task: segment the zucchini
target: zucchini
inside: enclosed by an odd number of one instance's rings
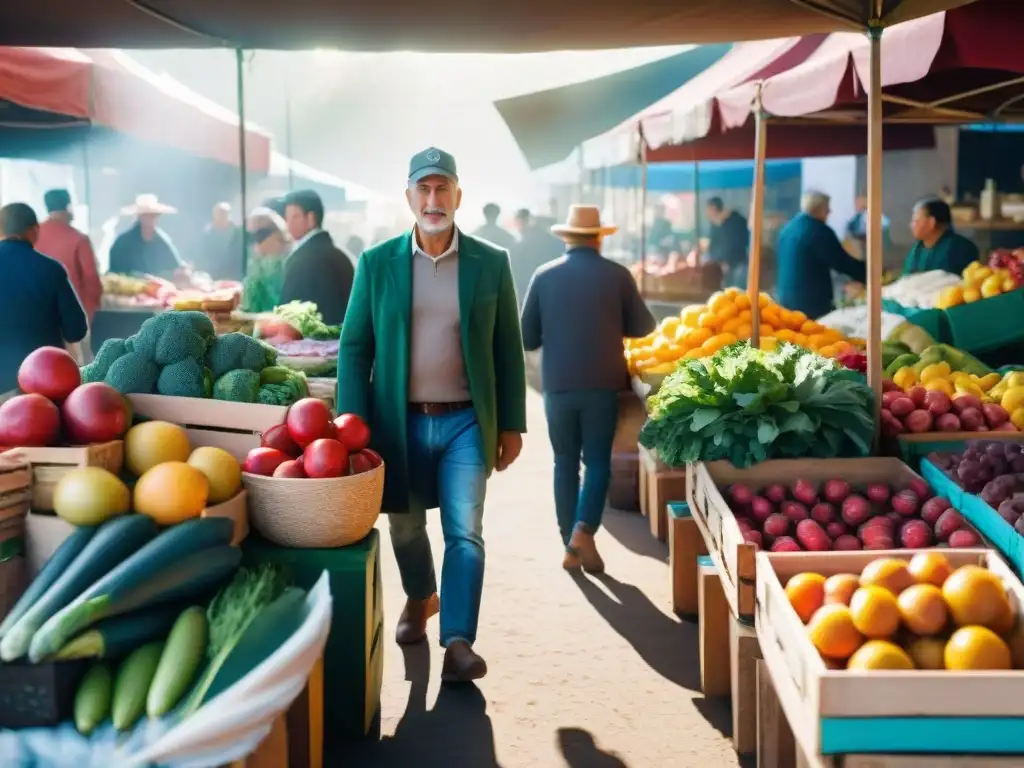
[[[132,728],[144,713],[148,691],[158,665],[163,647],[163,642],[153,642],[138,648],[129,655],[119,667],[114,685],[111,709],[112,720],[116,730],[123,731]]]
[[[97,526],[83,526],[75,529],[64,541],[45,563],[39,573],[4,619],[0,625],[0,639],[15,624],[61,575],[67,569],[89,541],[97,530]]]
[[[160,717],[168,713],[178,704],[193,681],[197,671],[206,654],[208,634],[208,628],[204,608],[194,606],[181,613],[170,632],[147,697],[147,714],[151,717]]]
[[[88,736],[96,727],[110,716],[113,690],[113,675],[109,666],[104,663],[96,663],[86,673],[76,693],[74,704],[74,720],[76,728],[81,734]]]
[[[72,563],[10,629],[0,642],[0,658],[7,663],[26,655],[36,633],[47,621],[77,598],[93,584],[156,536],[157,530],[155,522],[145,515],[131,514],[117,517],[101,525]]]
[[[90,658],[121,658],[142,644],[166,637],[181,611],[181,604],[155,606],[102,620],[60,648],[53,658],[57,661]]]
[[[174,536],[183,525],[168,530],[87,590],[73,602],[51,617],[32,639],[28,658],[36,663],[54,654],[75,635],[98,620],[142,608],[197,595],[227,579],[239,566],[242,556],[240,549],[224,544],[194,549],[200,543],[209,544],[211,530],[186,532],[200,536]],[[234,526],[229,518],[207,518],[203,522],[224,522],[230,538]]]

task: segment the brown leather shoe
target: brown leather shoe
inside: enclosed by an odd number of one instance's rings
[[[444,658],[441,679],[443,683],[465,683],[483,678],[487,673],[487,666],[485,660],[475,652],[467,641],[457,640],[447,646]]]
[[[396,631],[396,643],[403,645],[419,643],[425,639],[427,620],[439,612],[439,599],[436,592],[425,600],[407,600],[406,604],[398,621]]]
[[[582,524],[576,524],[568,548],[577,555],[584,571],[593,574],[604,573],[605,565],[596,547],[593,533],[589,532]]]

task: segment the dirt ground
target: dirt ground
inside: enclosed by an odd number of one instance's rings
[[[551,459],[540,395],[530,391],[529,428],[522,457],[509,471],[492,478],[483,528],[487,549],[486,577],[477,650],[488,660],[489,674],[477,688],[443,689],[438,682],[442,656],[436,618],[430,621],[428,644],[402,649],[393,642],[394,626],[405,599],[382,520],[386,635],[381,742],[354,747],[350,767],[479,768],[725,768],[742,765],[731,747],[729,702],[707,700],[700,694],[696,624],[681,621],[670,612],[667,549],[652,539],[640,515],[609,511],[597,541],[607,563],[606,577],[574,577],[561,570],[561,549],[551,498]],[[431,526],[437,569],[444,549],[436,517]]]

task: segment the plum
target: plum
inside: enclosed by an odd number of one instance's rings
[[[895,398],[889,403],[888,408],[890,412],[895,417],[902,419],[915,410],[915,402],[908,397]]]
[[[872,526],[862,526],[858,531],[858,538],[866,545],[881,539],[893,540],[895,537],[894,531],[886,527],[878,525]]]
[[[924,405],[933,415],[937,417],[948,413],[951,409],[952,405],[950,397],[945,393],[939,390],[936,390],[927,392]]]
[[[1015,531],[1023,536],[1024,536],[1024,514],[1017,521],[1014,525]]]
[[[792,538],[788,536],[781,536],[774,541],[771,547],[771,552],[797,552],[802,551],[800,545]]]
[[[921,519],[933,527],[942,514],[944,512],[952,506],[950,501],[944,497],[937,496],[925,501],[921,508]]]
[[[902,391],[896,383],[891,379],[883,379],[882,385],[883,395],[890,392],[901,393],[902,395]]]
[[[774,506],[768,499],[762,496],[755,496],[752,501],[751,506],[751,514],[754,520],[759,523],[763,524],[766,519],[775,512]]]
[[[949,535],[948,543],[951,548],[969,548],[981,546],[981,539],[973,530],[967,529],[958,529]]]
[[[783,515],[795,524],[803,520],[808,519],[809,514],[806,506],[797,501],[786,501],[782,503],[780,510]]]
[[[928,390],[926,390],[922,385],[916,385],[907,392],[908,397],[914,402],[915,406],[919,408],[923,407],[926,399]]]
[[[862,549],[861,543],[856,537],[849,534],[844,534],[834,539],[832,546],[832,551],[853,551]]]
[[[984,416],[980,408],[966,407],[959,412],[959,416],[962,426],[965,431],[982,431],[981,428],[985,426]]]
[[[761,532],[754,530],[743,531],[743,537],[745,542],[756,545],[759,548],[763,548],[763,538]]]
[[[892,503],[893,511],[905,517],[912,517],[916,515],[918,511],[920,503],[918,494],[909,489],[898,492],[892,499]]]
[[[905,522],[905,518],[896,511],[891,510],[884,515],[884,517],[891,521],[896,528],[901,525]]]
[[[729,487],[729,495],[733,503],[742,506],[750,505],[753,501],[754,495],[749,487],[740,483],[735,483]]]
[[[873,540],[869,543],[865,543],[863,548],[866,550],[888,550],[896,548],[893,539],[889,538],[878,538]]]
[[[950,413],[945,413],[936,417],[934,424],[936,430],[944,432],[957,432],[962,430],[961,420],[956,414]]]
[[[981,411],[982,404],[980,399],[973,395],[964,394],[960,395],[953,399],[952,404],[952,409],[960,415],[965,410],[973,409]]]
[[[756,530],[756,526],[753,525],[750,520],[744,517],[737,517],[736,522],[741,532],[745,532],[751,530]]]
[[[902,390],[896,390],[884,391],[881,400],[883,407],[888,409],[893,401],[899,399],[908,399]]]
[[[989,427],[994,429],[1005,423],[1009,420],[1009,415],[1005,409],[1000,405],[993,403],[987,403],[982,406],[982,410],[985,420]]]
[[[915,477],[910,480],[909,489],[918,496],[918,498],[922,500],[931,497],[932,493],[931,488],[923,478]]]
[[[788,518],[781,514],[776,513],[769,516],[765,521],[762,527],[764,534],[775,538],[783,536],[788,532],[790,526],[790,522]]]
[[[818,498],[818,489],[816,485],[805,479],[797,479],[792,487],[792,497],[804,505],[811,506],[817,502]]]
[[[943,513],[935,524],[935,530],[936,538],[940,541],[947,541],[953,532],[963,527],[965,521],[957,510],[950,508]]]
[[[814,505],[810,511],[810,517],[821,525],[826,526],[830,523],[836,521],[838,517],[835,506],[826,502],[821,502]]]
[[[997,510],[998,514],[1010,525],[1015,525],[1024,511],[1024,504],[1018,503],[1013,498],[1002,501]]]
[[[813,520],[807,519],[799,522],[796,527],[796,539],[805,550],[810,551],[828,551],[831,546],[831,540],[819,523]]]
[[[776,504],[780,504],[787,499],[787,491],[784,485],[776,483],[766,486],[762,493],[770,501]]]
[[[866,496],[872,503],[880,505],[886,504],[889,500],[891,495],[891,490],[887,484],[883,483],[870,483],[866,489]]]
[[[850,484],[847,481],[839,479],[832,479],[825,483],[823,489],[823,494],[826,500],[833,504],[842,504],[846,498],[850,495],[852,489]]]
[[[914,519],[907,522],[900,531],[900,542],[903,547],[910,549],[917,549],[929,547],[933,543],[932,530],[930,526],[922,519]]]
[[[1016,474],[1019,473],[1024,473],[1024,455],[1020,455],[1012,459],[1010,466],[1011,471]]]
[[[871,514],[871,510],[870,505],[864,497],[857,494],[852,494],[845,499],[842,503],[841,516],[844,522],[852,527],[858,526],[869,518]]]
[[[932,430],[934,420],[930,411],[923,409],[917,409],[908,414],[903,420],[904,425],[909,432],[914,433],[923,433]]]
[[[848,535],[848,529],[846,525],[838,520],[833,522],[827,523],[825,529],[828,536],[834,540],[844,535]]]
[[[988,504],[994,508],[999,507],[1002,502],[1010,498],[1013,494],[1016,488],[1016,478],[1012,475],[1004,475],[996,477],[985,485],[981,492],[981,498]]]
[[[990,432],[1011,433],[1016,433],[1020,431],[1012,422],[1006,421],[990,428]]]

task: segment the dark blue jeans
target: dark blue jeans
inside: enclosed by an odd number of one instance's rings
[[[480,428],[472,408],[450,414],[437,416],[410,414],[408,421],[408,449],[412,507],[407,513],[389,515],[391,539],[407,598],[422,601],[438,590],[431,548],[426,526],[426,511],[439,506],[441,526],[445,544],[440,590],[440,640],[443,647],[456,640],[475,642],[483,582],[485,557],[482,524],[487,475]]]
[[[593,533],[600,527],[610,480],[612,447],[617,426],[619,394],[611,390],[574,390],[545,394],[545,406],[550,440],[554,454],[554,491],[557,521],[564,542],[568,545],[575,523],[584,523]],[[585,469],[582,484],[580,476],[581,459]]]

